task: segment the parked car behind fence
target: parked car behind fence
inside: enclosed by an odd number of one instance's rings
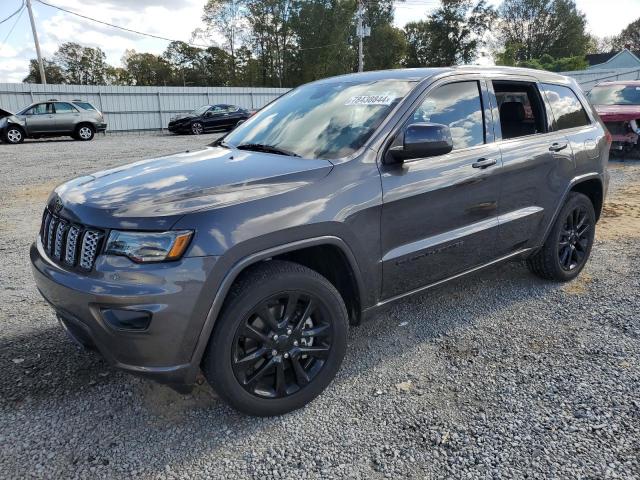
[[[190,133],[196,135],[215,130],[231,130],[251,116],[254,112],[250,110],[239,107],[235,105],[218,104],[216,105],[205,105],[197,108],[187,114],[173,117],[168,124],[168,130],[173,133]]]
[[[25,138],[33,138],[71,136],[78,140],[87,141],[93,139],[95,132],[106,132],[107,125],[101,112],[90,103],[82,100],[62,101],[52,99],[47,101],[34,103],[26,107],[16,114],[10,114],[0,118],[0,137],[5,142],[11,144],[22,143]]]

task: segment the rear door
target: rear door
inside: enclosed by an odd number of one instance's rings
[[[54,133],[56,129],[54,112],[52,103],[48,102],[35,105],[25,113],[25,119],[28,135],[39,134],[45,134],[43,135]]]
[[[495,259],[497,232],[497,216],[501,162],[499,150],[493,141],[493,134],[486,119],[491,113],[484,79],[462,76],[442,81],[429,88],[400,128],[399,133],[411,123],[424,122],[444,124],[450,127],[455,149],[449,154],[434,157],[414,159],[398,164],[380,165],[383,193],[382,224],[383,286],[382,299],[388,299],[425,286]]]
[[[54,102],[55,115],[55,127],[57,132],[62,133],[71,133],[74,131],[75,127],[80,120],[81,115],[78,109],[68,102]]]
[[[568,85],[542,84],[543,88],[553,114],[552,129],[563,133],[569,142],[573,153],[577,175],[593,171],[593,161],[600,157],[604,133],[596,119],[587,113],[590,109],[584,107],[587,101],[580,93]]]
[[[539,246],[546,227],[555,213],[555,209],[566,190],[568,178],[572,177],[575,169],[571,145],[565,133],[553,128],[553,117],[543,91],[536,79],[507,76],[489,83],[495,108],[494,112],[496,137],[502,154],[503,166],[503,180],[501,184],[500,205],[498,212],[500,225],[498,247],[500,256],[504,256],[523,249]],[[502,104],[505,100],[511,103],[518,100],[517,92],[524,90],[528,92],[529,105],[523,105],[520,111],[524,110],[521,128],[517,128],[518,119],[507,118],[507,108]],[[515,94],[506,95],[510,85]]]

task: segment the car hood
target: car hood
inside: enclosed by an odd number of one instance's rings
[[[640,119],[640,105],[595,105],[595,109],[602,119],[604,121],[626,121],[636,119]]]
[[[183,153],[140,162],[78,178],[58,186],[49,198],[49,207],[60,211],[60,215],[72,221],[96,227],[153,230],[169,228],[185,214],[199,210],[223,208],[230,205],[253,201],[301,188],[328,174],[333,166],[329,161],[298,158],[250,151],[231,150],[219,147],[210,147],[204,150]]]
[[[175,121],[189,119],[195,118],[199,116],[192,113],[188,113],[186,114],[181,114],[171,117],[171,121]]]

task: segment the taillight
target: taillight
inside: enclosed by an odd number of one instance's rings
[[[608,129],[606,131],[605,129],[605,134],[606,140],[608,145],[611,145],[613,141],[613,138],[611,134]]]

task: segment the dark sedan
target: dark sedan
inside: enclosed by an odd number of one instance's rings
[[[254,112],[234,105],[220,104],[215,105],[205,105],[200,107],[185,115],[178,116],[171,119],[168,125],[168,131],[175,133],[189,133],[197,135],[201,134],[207,131],[218,130],[231,130],[251,116]]]

